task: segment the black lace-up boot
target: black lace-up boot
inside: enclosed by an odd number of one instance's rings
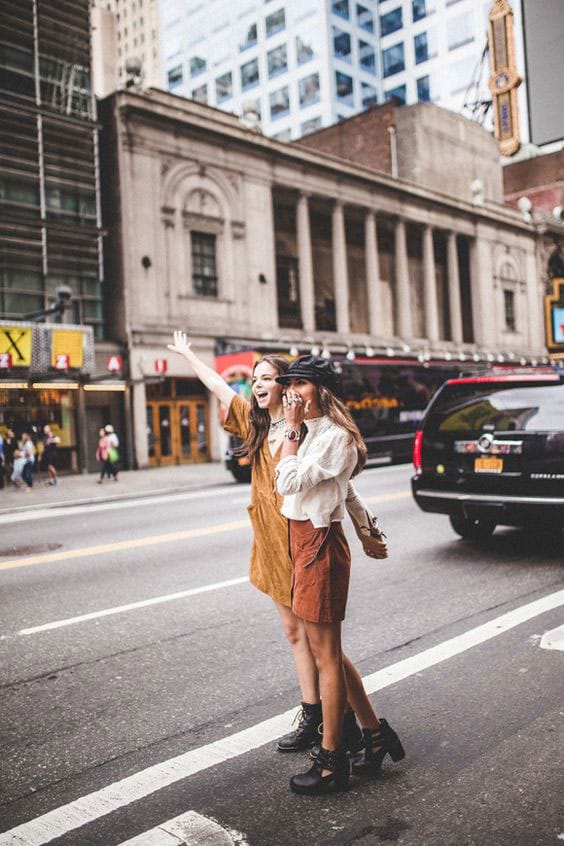
[[[364,740],[363,733],[356,719],[355,712],[351,709],[344,714],[343,723],[343,727],[342,744],[348,754],[355,755],[362,751],[364,747]],[[320,751],[320,742],[310,751],[310,758],[315,759]]]
[[[350,772],[349,762],[343,745],[334,751],[329,751],[321,746],[317,757],[312,767],[308,772],[294,776],[290,781],[291,790],[296,793],[312,795],[345,790],[349,788]],[[323,771],[329,771],[327,775],[323,776]]]
[[[389,725],[386,720],[381,718],[377,728],[363,730],[364,740],[364,752],[353,761],[352,770],[355,775],[364,776],[371,776],[376,775],[380,772],[384,758],[388,753],[394,762],[404,759],[405,753],[402,744],[397,734]]]
[[[302,707],[300,712],[295,716],[298,721],[297,729],[279,739],[277,746],[278,750],[282,752],[293,752],[306,750],[317,744],[321,744],[322,709],[320,703],[311,704],[302,702]]]

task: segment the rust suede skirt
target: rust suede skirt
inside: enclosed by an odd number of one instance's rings
[[[341,522],[334,522],[328,527],[315,528],[310,520],[300,521],[289,519],[289,541],[293,568],[292,581],[292,611],[304,621],[323,623],[337,622],[344,619],[348,592],[350,569],[350,551],[343,530]]]

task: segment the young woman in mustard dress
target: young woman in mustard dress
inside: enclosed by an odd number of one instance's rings
[[[252,465],[251,500],[248,510],[253,530],[253,539],[249,577],[252,584],[273,599],[292,650],[302,697],[302,705],[297,729],[279,739],[277,749],[282,752],[291,752],[318,747],[321,743],[322,714],[318,670],[309,644],[304,621],[292,612],[292,566],[288,545],[288,522],[281,512],[283,498],[276,489],[275,470],[280,459],[286,426],[282,402],[284,389],[275,379],[287,371],[289,364],[282,356],[264,355],[253,368],[251,402],[247,402],[234,391],[219,374],[203,363],[193,351],[185,333],[176,330],[173,343],[168,348],[186,359],[196,375],[228,411],[224,428],[243,440],[243,451]],[[355,712],[363,729],[376,730],[380,723],[365,692],[360,675],[343,652],[343,665],[346,681],[348,701],[354,710],[347,706],[343,724],[343,744],[349,753],[358,753],[364,748],[364,738],[355,717]],[[380,537],[375,518],[350,483],[347,490],[346,506],[358,535],[369,556],[383,559],[387,554],[385,540]],[[380,769],[369,762],[359,761],[362,766],[356,769],[372,775]]]

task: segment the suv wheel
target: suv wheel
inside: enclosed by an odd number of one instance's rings
[[[484,540],[490,537],[493,533],[496,527],[495,522],[485,519],[471,519],[456,515],[451,515],[449,518],[453,530],[464,539],[473,540]]]

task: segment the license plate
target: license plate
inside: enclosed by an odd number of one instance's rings
[[[503,459],[494,457],[481,457],[475,459],[474,466],[474,471],[477,473],[501,473],[503,469]]]

